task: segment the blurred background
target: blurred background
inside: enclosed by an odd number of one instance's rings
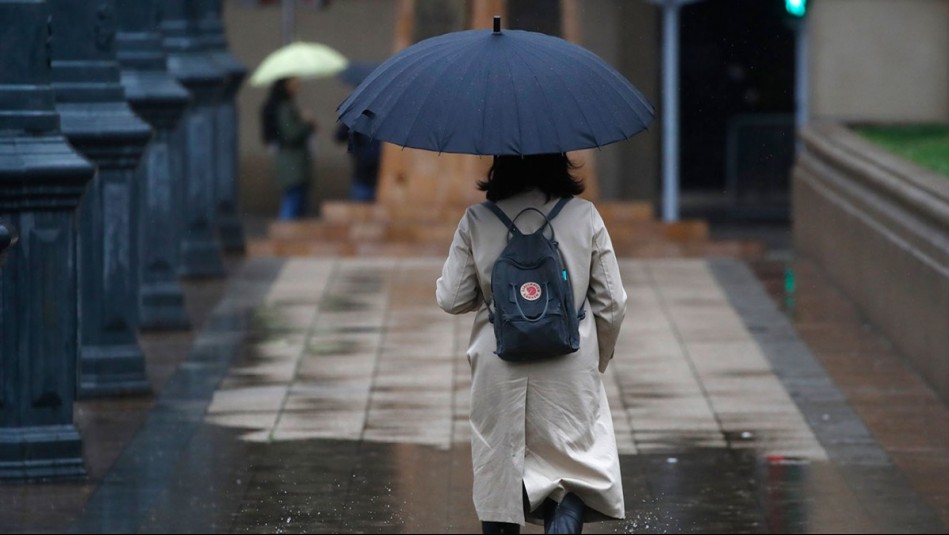
[[[789,177],[794,155],[796,56],[796,33],[801,20],[790,12],[786,0],[707,0],[682,5],[679,16],[679,155],[682,216],[703,217],[714,222],[755,221],[786,223],[789,218]],[[811,0],[803,4],[808,22],[805,102],[811,120],[831,119],[859,123],[928,123],[949,121],[949,32],[947,28],[947,2],[936,0]],[[352,61],[381,62],[393,53],[400,38],[414,42],[432,35],[491,23],[472,20],[472,3],[464,0],[367,0],[297,1],[292,10],[292,24],[287,24],[287,3],[276,0],[228,0],[224,14],[230,45],[235,55],[252,68],[288,38],[327,43]],[[496,3],[505,26],[569,36],[620,70],[659,110],[663,102],[661,92],[663,29],[663,8],[645,0],[519,0]],[[649,132],[596,152],[600,198],[651,201],[658,209],[661,192],[661,124],[658,118]],[[320,127],[317,137],[315,201],[346,198],[349,168],[345,144],[334,143],[335,108],[353,88],[337,78],[306,82],[300,102],[316,114]],[[245,86],[239,96],[241,123],[241,195],[243,211],[252,215],[275,214],[280,192],[270,176],[270,158],[259,136],[259,109],[267,90]]]

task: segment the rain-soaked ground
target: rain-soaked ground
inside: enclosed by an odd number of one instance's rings
[[[467,415],[470,381],[464,353],[472,315],[451,317],[434,307],[434,281],[442,267],[439,259],[250,259],[232,277],[221,301],[193,340],[187,340],[188,353],[147,406],[129,406],[144,417],[118,455],[83,482],[0,485],[0,531],[141,532],[187,532],[462,533],[480,530],[471,501],[471,465]],[[946,533],[949,529],[903,476],[746,266],[733,260],[623,260],[621,273],[631,301],[614,362],[604,376],[620,449],[627,519],[587,525],[586,532],[617,533]],[[84,436],[87,455],[106,441]],[[73,507],[70,513],[52,510],[64,504]]]
[[[266,444],[241,442],[231,433],[221,429],[200,430],[201,450],[188,453],[177,471],[188,476],[175,479],[139,527],[142,531],[376,533],[408,532],[423,533],[467,533],[479,528],[470,503],[470,450],[463,445],[447,450],[419,445],[344,441],[325,439]],[[881,532],[850,497],[839,498],[840,490],[820,489],[821,483],[840,484],[839,477],[827,465],[767,464],[747,450],[733,453],[722,449],[697,449],[672,456],[661,454],[624,455],[622,459],[627,506],[627,520],[588,525],[587,533],[696,533]]]

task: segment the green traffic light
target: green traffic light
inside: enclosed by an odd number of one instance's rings
[[[787,12],[792,15],[796,17],[801,17],[805,16],[807,7],[807,0],[785,0],[785,7]]]

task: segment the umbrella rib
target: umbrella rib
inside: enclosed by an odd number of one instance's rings
[[[517,88],[514,79],[514,74],[510,62],[505,62],[509,73],[509,78],[512,88],[512,92],[514,103],[514,108],[518,115],[519,116],[514,118],[514,122],[517,127],[517,146],[516,150],[522,154],[524,149],[523,136],[523,132],[522,132],[519,114],[520,109],[519,107],[517,95]]]
[[[414,130],[419,118],[422,114],[418,112],[412,120],[412,122],[406,130],[406,138],[410,138],[410,133]],[[421,98],[421,102],[427,102],[431,97],[437,86],[437,83],[432,83],[425,95]],[[443,59],[441,68],[438,74],[443,74],[452,66],[450,62]],[[404,91],[400,96],[399,100],[394,103],[397,105],[401,101],[402,95],[406,95]],[[433,76],[436,80],[440,80],[441,76]],[[424,109],[424,106],[420,106],[419,109]]]
[[[455,125],[455,119],[459,113],[463,111],[463,106],[457,104],[451,107],[451,111],[448,119],[445,120],[442,124],[450,126]],[[477,58],[474,54],[469,54],[468,61],[465,67],[458,69],[465,74],[462,78],[463,82],[468,79],[468,74],[471,70],[470,68]],[[439,149],[439,153],[447,145],[453,136],[453,134],[447,136],[444,144],[440,144]],[[484,117],[482,114],[482,126],[483,124]],[[483,125],[481,132],[484,133]]]
[[[388,93],[388,88],[399,79],[402,72],[415,68],[420,63],[429,59],[437,53],[443,53],[448,46],[454,48],[467,45],[467,40],[460,40],[446,44],[441,44],[440,36],[419,43],[403,50],[386,60],[360,84],[363,89],[354,92],[338,106],[340,117],[351,111],[352,105],[359,97],[372,90],[373,94],[368,97],[373,103],[380,95]],[[393,76],[390,72],[393,68],[402,71]],[[380,77],[382,86],[378,86],[374,84]],[[349,107],[344,109],[348,103]]]
[[[587,126],[589,132],[593,139],[596,146],[600,146],[596,133],[584,107],[575,94],[569,90],[569,86],[559,77],[555,76],[552,78],[558,81],[564,88],[564,92],[572,98],[576,105],[576,107]],[[548,62],[550,50],[546,48],[538,47],[535,49],[524,49],[524,52],[528,52],[533,53],[534,57],[545,64],[550,68],[556,72],[557,70],[557,64],[556,60]]]
[[[377,98],[383,95],[391,97],[390,87],[397,82],[401,82],[401,74],[414,68],[419,64],[431,58],[435,53],[440,51],[430,46],[423,50],[415,49],[413,54],[399,54],[389,59],[378,68],[375,75],[364,81],[362,89],[358,93],[354,91],[339,107],[340,111],[339,115],[343,116],[352,110],[352,106],[361,96],[369,100],[362,108],[368,109],[369,105],[376,102]],[[399,74],[386,76],[387,72],[392,69],[400,69]],[[374,84],[378,78],[382,78],[379,86]],[[365,95],[371,91],[372,95]]]
[[[430,46],[424,51],[415,50],[413,54],[403,55],[397,61],[393,61],[384,71],[395,68],[402,71],[388,76],[382,70],[373,79],[365,81],[366,85],[358,95],[354,93],[340,105],[340,118],[356,112],[356,117],[366,109],[376,108],[378,103],[388,104],[389,102],[398,103],[412,85],[404,83],[409,77],[407,73],[414,70],[411,77],[413,81],[424,73],[424,67],[428,66],[427,61],[445,54],[448,46],[454,49],[466,46],[468,42],[458,42],[445,45],[440,49],[436,46]],[[389,89],[396,84],[403,85],[403,91],[397,92]],[[360,101],[361,96],[365,101],[357,107],[353,106]],[[366,134],[374,135],[374,133],[362,132]],[[379,84],[372,84],[379,79]],[[372,94],[366,95],[371,90]]]
[[[589,71],[592,76],[596,76],[611,91],[625,101],[644,127],[649,124],[654,116],[654,110],[652,106],[638,90],[629,81],[596,55],[580,47],[572,47],[566,52],[576,57],[595,60],[593,65],[600,68],[589,67]],[[631,92],[621,92],[611,83],[617,80],[630,88]],[[644,119],[637,104],[641,104],[651,114]],[[629,94],[633,95],[636,100],[630,101]],[[587,82],[588,88],[593,86]],[[584,76],[585,81],[589,80]]]
[[[545,109],[552,111],[555,109],[540,78],[531,67],[531,63],[524,60],[520,53],[530,51],[525,47],[514,52],[531,73],[531,76],[535,81],[540,89],[540,93],[543,97],[545,104]],[[556,122],[554,122],[554,134],[557,139],[558,152],[566,152],[571,149],[567,148],[569,144],[564,142],[560,131],[556,127]],[[543,62],[550,67],[549,63]],[[536,59],[537,54],[533,54]]]
[[[604,90],[610,92],[624,102],[644,128],[651,121],[651,117],[644,119],[641,114],[638,104],[642,104],[647,110],[651,110],[651,106],[643,98],[635,87],[596,55],[578,46],[572,45],[563,51],[577,60],[575,64],[583,67],[587,71],[586,75],[580,77],[585,85],[592,94],[600,93]],[[621,123],[617,125],[614,121],[617,126],[622,139],[628,139],[631,134],[627,134]],[[620,91],[616,86],[617,81],[627,87],[630,91]],[[599,79],[602,83],[598,85],[593,84],[591,78]],[[638,100],[631,100],[630,94]],[[618,138],[609,142],[620,140]]]

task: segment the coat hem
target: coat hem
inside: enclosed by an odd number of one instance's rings
[[[480,522],[495,522],[514,523],[522,526],[525,525],[525,518],[522,514],[519,518],[512,518],[509,512],[495,511],[478,511],[476,512]]]

